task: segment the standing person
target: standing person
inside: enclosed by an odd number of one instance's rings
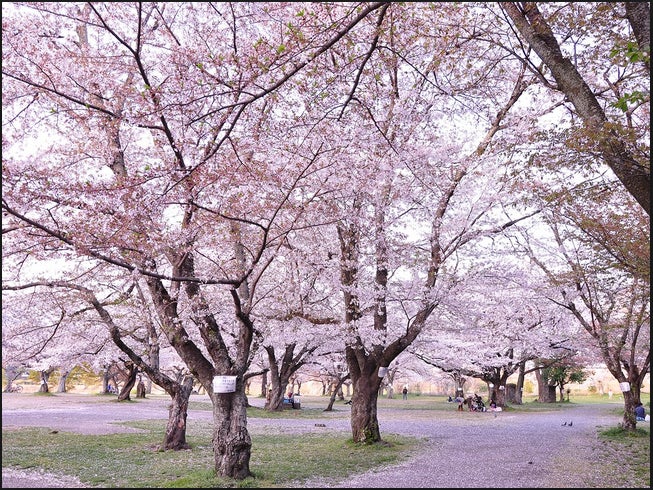
[[[407,400],[407,396],[408,392],[407,387],[404,387],[402,392],[403,400]]]
[[[638,402],[634,410],[637,422],[638,421],[645,421],[646,413],[645,414],[645,409],[642,403]]]
[[[463,406],[465,402],[465,400],[462,395],[458,395],[455,399],[455,400],[458,404],[457,411],[464,411],[464,407]]]

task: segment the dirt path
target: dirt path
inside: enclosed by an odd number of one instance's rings
[[[424,438],[425,445],[422,451],[403,463],[342,479],[297,482],[293,487],[338,488],[489,488],[588,488],[634,487],[623,480],[623,475],[607,474],[602,463],[605,459],[597,435],[597,428],[616,426],[621,418],[611,412],[615,404],[600,405],[579,405],[561,412],[517,413],[475,413],[437,412],[437,418],[428,410],[379,410],[379,420],[382,434],[394,433]],[[114,400],[95,396],[66,394],[48,397],[19,394],[3,394],[2,417],[3,430],[25,426],[45,426],[53,429],[88,434],[103,434],[136,430],[114,423],[129,420],[167,418],[167,402],[165,398],[139,400],[138,410],[131,404],[116,404]],[[327,419],[319,419],[327,428],[316,430],[315,419],[248,419],[248,428],[251,433],[287,430],[290,424],[296,433],[320,430],[343,432],[344,437],[350,429],[347,413]],[[77,479],[63,475],[2,468],[2,488],[27,488],[84,487]],[[212,419],[212,413],[207,410],[189,410],[188,422]],[[258,399],[252,399],[251,404],[263,403]]]

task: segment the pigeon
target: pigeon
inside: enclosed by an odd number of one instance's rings
[[[567,422],[565,422],[561,425],[563,426],[567,426]]]
[[[573,425],[573,421],[570,421],[568,425],[569,426],[571,427]]]

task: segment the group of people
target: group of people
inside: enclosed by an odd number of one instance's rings
[[[489,406],[486,408],[481,396],[475,393],[473,396],[469,395],[466,399],[460,394],[453,398],[449,394],[447,402],[455,402],[458,404],[457,409],[459,411],[464,411],[464,406],[467,405],[469,411],[502,411],[501,407],[498,407],[494,399],[490,399]],[[638,402],[634,410],[635,416],[637,421],[646,421],[646,411],[642,403]]]
[[[489,406],[490,407],[486,407],[481,396],[475,393],[474,395],[466,398],[459,394],[454,400],[451,396],[448,397],[448,401],[451,402],[455,401],[458,405],[457,410],[460,411],[464,411],[464,406],[467,405],[469,411],[479,411],[483,412],[488,411],[501,411],[501,407],[498,407],[494,399],[490,399]]]

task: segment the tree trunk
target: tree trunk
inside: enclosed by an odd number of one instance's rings
[[[214,454],[216,475],[234,479],[241,480],[250,476],[249,463],[251,452],[252,441],[247,429],[247,399],[243,392],[238,390],[233,393],[212,393],[214,424],[214,430],[212,443]]]
[[[38,392],[43,393],[49,393],[49,387],[48,382],[51,371],[40,371],[40,386]]]
[[[108,369],[104,371],[103,371],[101,379],[102,381],[102,386],[101,393],[106,394],[110,393],[109,392],[109,385],[110,377]]]
[[[350,378],[348,373],[342,377],[338,377],[338,382],[330,397],[329,402],[327,406],[323,411],[333,411],[333,405],[335,401],[337,394],[342,395],[342,386],[345,381]],[[345,396],[342,396],[341,400],[343,400]]]
[[[496,398],[495,399],[497,406],[501,407],[505,407],[507,403],[507,399],[505,385],[499,385],[498,388],[495,387]]]
[[[546,384],[543,388],[544,388],[544,393],[542,393],[540,397],[540,401],[544,403],[555,403],[557,398],[556,393],[556,385],[550,385]]]
[[[274,362],[270,362],[270,379],[268,396],[266,398],[265,409],[271,411],[279,411],[283,410],[284,388],[288,384],[289,376],[288,374],[280,374],[279,370]]]
[[[621,424],[621,427],[626,430],[634,430],[636,427],[636,417],[634,412],[635,406],[638,401],[632,391],[623,392],[624,402],[624,413],[623,420]]]
[[[517,385],[514,383],[508,383],[510,384],[506,384],[506,401],[510,403],[519,404],[521,401],[517,399],[517,392],[518,394]]]
[[[57,393],[66,393],[66,382],[68,377],[70,373],[70,370],[62,370],[58,384],[57,391]]]
[[[5,372],[7,380],[7,384],[3,392],[12,392],[14,388],[13,382],[20,376],[21,370],[17,367],[9,365],[5,368]]]
[[[382,379],[378,377],[375,369],[371,374],[361,374],[354,382],[354,387],[351,408],[351,421],[352,435],[354,442],[360,442],[368,444],[381,441],[380,429],[377,414],[377,402],[378,390]]]
[[[118,401],[130,400],[130,392],[136,383],[136,379],[138,368],[131,362],[125,363],[127,371],[127,378],[125,384],[120,392],[118,396]]]
[[[166,450],[180,450],[190,448],[186,441],[187,415],[189,400],[193,386],[193,378],[188,376],[183,383],[178,385],[179,389],[172,395],[172,401],[170,407],[168,420],[166,428],[163,449]]]
[[[260,396],[262,397],[266,397],[266,402],[267,400],[267,394],[268,390],[267,386],[268,384],[267,377],[268,371],[264,371],[261,377],[261,389]]]
[[[535,374],[538,386],[538,402],[543,403],[556,403],[556,386],[554,385],[552,386],[548,384],[548,379],[545,379],[540,369],[536,369],[532,372]]]
[[[137,386],[137,398],[146,398],[146,392],[145,383],[141,380],[143,379],[139,379]]]
[[[271,388],[269,390],[269,400],[266,401],[265,409],[269,411],[282,411],[283,407],[284,392],[280,389],[275,390]]]
[[[650,9],[647,2],[624,2],[627,17],[641,51],[650,51]],[[650,59],[646,58],[643,62],[645,63],[648,70],[650,73]]]
[[[351,383],[348,379],[344,384],[346,393],[346,397],[350,397],[351,395],[350,387]]]
[[[518,376],[517,381],[515,388],[515,392],[514,401],[515,404],[519,405],[523,404],[523,390],[525,378],[525,369],[526,361],[521,361],[519,364]]]

